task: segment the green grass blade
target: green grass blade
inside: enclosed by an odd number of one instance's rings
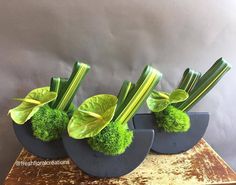
[[[59,95],[60,93],[63,89],[68,80],[67,78],[53,77],[51,78],[50,87],[50,91],[55,92]],[[56,100],[55,100],[51,102],[50,101],[49,105],[51,108],[55,108],[55,104],[54,104]]]
[[[148,66],[146,66],[143,71],[140,77],[136,83],[133,89],[132,89],[127,97],[121,106],[120,105],[118,109],[117,107],[115,114],[113,118],[114,121],[123,110],[127,105],[128,103],[135,94],[138,89],[143,82],[147,76],[149,72],[150,67]]]
[[[138,109],[146,99],[157,84],[162,76],[160,72],[150,66],[147,66],[144,70],[135,87],[132,91],[128,96],[125,102],[125,105],[114,120],[120,123],[127,123],[133,116]]]
[[[161,79],[161,75],[159,76],[160,75],[156,75],[152,82],[151,81],[150,86],[146,87],[144,91],[144,93],[141,97],[140,95],[140,99],[136,105],[130,113],[126,118],[124,121],[124,123],[126,123],[134,116],[137,111],[146,100],[149,96],[160,80]]]
[[[123,82],[123,83],[121,88],[117,97],[118,97],[117,107],[117,111],[119,108],[124,102],[128,95],[132,90],[134,87],[136,85],[131,82],[126,80]]]
[[[216,71],[225,64],[225,60],[221,58],[217,60],[210,68],[199,80],[197,84],[201,84],[206,80],[207,80],[209,76],[212,76],[215,72]]]
[[[89,65],[82,63],[76,62],[74,65],[72,73],[68,81],[62,91],[60,92],[58,97],[56,101],[55,102],[55,108],[58,109],[66,111],[69,107],[78,89],[81,82],[84,78],[88,71],[89,71],[90,67]]]
[[[179,89],[183,89],[184,90],[188,93],[191,92],[191,91],[194,87],[200,78],[201,77],[201,73],[195,71],[189,68],[187,68],[184,72],[181,80],[178,86]]]
[[[191,108],[213,88],[225,73],[231,69],[231,67],[224,59],[220,58],[215,63],[199,80],[198,82],[190,93],[189,96],[189,98],[178,106],[177,108],[181,109],[183,111],[187,111]]]
[[[201,73],[193,70],[189,68],[187,68],[184,72],[181,80],[177,88],[179,89],[183,89],[184,90],[188,93],[190,93],[195,86],[199,80],[201,76]],[[177,104],[172,104],[176,107],[180,106],[182,104],[180,103],[175,103]]]

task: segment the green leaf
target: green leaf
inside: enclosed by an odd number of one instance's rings
[[[55,92],[59,95],[61,91],[62,91],[66,84],[68,80],[67,78],[56,77],[52,77],[51,79],[50,86],[50,90],[51,92]],[[49,106],[52,108],[55,108],[54,104],[56,100],[53,100],[55,101],[50,102]],[[59,98],[58,95],[57,98]]]
[[[231,65],[226,61],[222,58],[221,58],[217,60],[212,66],[199,80],[193,89],[189,94],[189,98],[185,101],[180,104],[181,105],[175,106],[179,109],[183,111],[187,111],[189,110],[199,101],[212,89],[223,76],[227,72],[231,69]]]
[[[174,103],[182,102],[186,100],[187,99],[189,95],[188,94],[185,90],[179,89],[175,89],[170,95],[170,102],[171,104]]]
[[[58,97],[52,106],[52,108],[55,108],[60,110],[67,111],[81,83],[88,72],[90,68],[90,66],[86,64],[77,62],[74,65],[72,73],[70,77],[63,88],[58,95]]]
[[[135,84],[132,83],[132,82],[125,80],[123,83],[121,88],[119,92],[117,98],[118,96],[117,109],[115,110],[118,110],[121,105],[122,107],[122,105],[125,101],[125,100],[130,92],[131,92],[135,85]]]
[[[49,91],[49,87],[41,87],[43,88],[38,88],[33,90],[24,98],[23,99],[19,98],[17,100],[23,101],[21,104],[13,109],[10,109],[8,113],[9,113],[13,121],[18,124],[23,124],[28,120],[38,111],[40,107],[52,101],[57,98],[57,93]],[[37,101],[37,105],[36,103]]]
[[[186,91],[187,93],[191,92],[191,91],[197,83],[201,76],[201,73],[195,71],[189,68],[187,68],[184,72],[181,80],[178,86],[178,89],[182,89]]]
[[[171,102],[167,99],[157,99],[153,98],[150,96],[149,96],[146,102],[147,102],[147,105],[149,109],[153,112],[159,112],[165,109],[170,103]]]
[[[95,136],[96,135],[105,127],[109,124],[112,119],[114,115],[117,103],[117,97],[113,95],[105,94],[101,94],[89,98],[84,101],[74,113],[68,125],[68,132],[70,137],[77,139],[81,139]]]
[[[131,92],[130,92],[122,106],[120,106],[118,111],[116,113],[113,120],[121,124],[126,123],[133,117],[135,113],[140,107],[147,98],[160,80],[162,75],[159,71],[152,67],[148,65],[149,66],[146,66],[143,72],[135,86]]]

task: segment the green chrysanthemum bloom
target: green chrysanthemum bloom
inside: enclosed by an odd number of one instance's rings
[[[32,125],[33,135],[37,138],[43,141],[51,141],[55,140],[60,139],[62,132],[67,129],[67,125],[69,121],[68,115],[64,112],[60,110],[54,109],[52,109],[47,105],[40,108],[37,113],[35,113],[31,120]]]
[[[167,132],[185,132],[189,130],[190,126],[190,119],[188,115],[184,112],[171,105],[169,105],[166,109],[160,112],[154,113],[155,114],[158,125],[158,127],[163,129]]]
[[[127,128],[127,124],[120,124],[115,122],[111,122],[108,126],[103,129],[100,133],[95,136],[88,139],[88,143],[92,148],[93,150],[104,153],[106,155],[110,155],[112,156],[119,155],[125,152],[126,148],[132,143],[133,135],[133,131],[132,131]]]

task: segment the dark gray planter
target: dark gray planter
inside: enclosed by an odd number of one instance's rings
[[[51,159],[56,159],[63,158],[67,157],[67,154],[63,146],[62,139],[55,141],[48,142],[44,142],[36,138],[33,134],[30,121],[25,123],[26,124],[20,125],[13,123],[13,127],[16,135],[19,141],[25,149],[34,155],[42,158]]]
[[[151,113],[147,114],[136,114],[133,119],[134,128],[137,129],[154,129],[155,133],[153,144],[151,148],[154,151],[158,153],[165,154],[175,154],[183,152],[188,150],[198,143],[198,142],[203,136],[207,128],[209,120],[209,113],[205,112],[189,112],[188,115],[190,116],[191,122],[191,126],[189,130],[190,131],[179,133],[168,133],[162,130],[158,130],[156,120],[154,114]]]
[[[78,140],[76,139],[70,138],[66,132],[63,136],[63,140],[64,146],[69,156],[75,163],[80,169],[89,175],[102,178],[120,177],[121,176],[127,174],[136,168],[144,160],[150,149],[153,141],[154,135],[154,131],[149,129],[150,130],[134,130],[134,136],[132,144],[126,149],[125,153],[117,156],[107,156],[99,152],[93,151],[87,143],[87,139]]]

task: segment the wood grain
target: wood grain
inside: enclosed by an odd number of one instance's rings
[[[32,155],[23,149],[6,178],[5,185],[26,185],[30,184],[39,185],[55,184],[60,185],[74,184],[89,185],[104,185],[108,184],[115,185],[115,184],[124,185],[134,184],[135,185],[172,185],[179,184],[183,185],[208,184],[236,184],[236,174],[208,144],[202,139],[195,147],[188,151],[177,155],[157,155],[151,152],[146,158],[142,164],[131,173],[119,178],[105,179],[100,179],[89,176],[85,174],[77,167],[74,164],[70,159],[66,159],[59,161],[55,161],[53,163],[60,162],[65,164],[60,164],[48,165],[47,162],[50,162]],[[29,162],[27,167],[19,163],[24,162]],[[40,161],[42,164],[39,166]]]

